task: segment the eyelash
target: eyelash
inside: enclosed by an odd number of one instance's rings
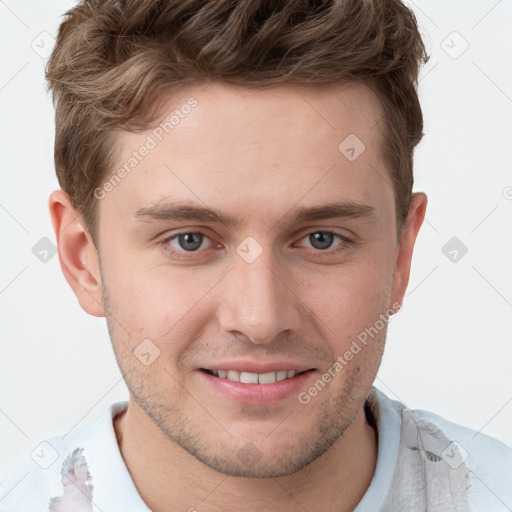
[[[333,250],[328,249],[322,250],[313,248],[312,258],[320,258],[341,252],[347,249],[349,245],[353,244],[353,241],[343,235],[333,231],[325,230],[316,230],[308,233],[301,238],[300,241],[309,236],[316,233],[329,234],[341,241],[342,243]],[[185,260],[194,258],[197,253],[202,252],[198,249],[193,251],[183,251],[169,250],[169,243],[181,235],[190,234],[202,235],[205,239],[210,239],[206,234],[200,231],[182,231],[164,239],[161,243],[165,247],[166,251],[174,257],[177,257]],[[185,256],[182,254],[188,254],[191,256]]]

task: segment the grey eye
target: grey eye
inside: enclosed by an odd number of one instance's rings
[[[309,235],[309,239],[312,245],[316,249],[320,249],[320,250],[329,248],[332,244],[334,239],[334,234],[320,231],[320,232],[313,233]]]
[[[200,233],[194,233],[185,233],[177,235],[176,237],[181,248],[187,251],[194,251],[198,249],[202,244],[204,235]]]

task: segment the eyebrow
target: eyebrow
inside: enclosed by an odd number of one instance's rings
[[[136,211],[135,218],[141,221],[157,221],[180,220],[194,221],[208,223],[220,223],[230,227],[235,227],[239,225],[238,219],[230,214],[222,212],[216,209],[194,206],[177,202],[144,207]],[[316,206],[299,208],[291,215],[290,224],[319,220],[351,218],[364,218],[370,220],[375,219],[375,210],[373,206],[350,202],[337,202]]]

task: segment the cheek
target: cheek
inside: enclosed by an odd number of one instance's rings
[[[162,265],[155,266],[138,258],[124,260],[111,253],[102,263],[104,284],[107,291],[109,302],[108,306],[109,312],[126,330],[134,341],[148,338],[156,343],[172,338],[171,351],[178,351],[183,348],[178,343],[185,345],[187,340],[194,336],[194,330],[200,327],[199,322],[192,321],[201,309],[202,301],[219,278],[198,270],[173,267]]]
[[[388,256],[380,257],[374,253],[365,264],[360,263],[345,267],[340,266],[337,271],[332,271],[321,281],[321,285],[311,283],[303,288],[302,296],[317,319],[317,323],[322,330],[326,339],[330,339],[332,349],[338,353],[343,350],[363,331],[373,325],[389,308],[392,286],[393,269]]]

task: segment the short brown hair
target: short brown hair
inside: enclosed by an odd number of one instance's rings
[[[417,93],[419,67],[428,60],[414,14],[399,0],[83,0],[67,12],[59,30],[56,45],[47,66],[46,75],[56,109],[55,165],[59,183],[83,218],[92,236],[96,230],[96,206],[93,191],[107,179],[115,164],[115,135],[119,130],[136,131],[146,128],[153,121],[162,97],[193,83],[221,82],[256,88],[285,84],[333,84],[347,80],[363,82],[370,86],[378,96],[384,111],[381,128],[384,138],[384,155],[395,193],[397,228],[399,235],[410,206],[413,183],[413,150],[423,136],[423,119]]]

